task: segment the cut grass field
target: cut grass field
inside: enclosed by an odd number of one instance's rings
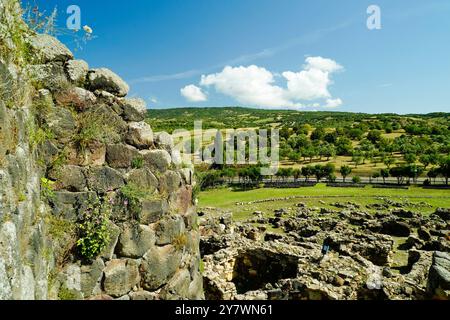
[[[223,188],[210,190],[202,192],[199,197],[199,209],[211,207],[232,212],[235,220],[243,220],[251,217],[254,211],[262,211],[268,214],[272,214],[274,210],[284,208],[288,209],[293,208],[300,202],[304,203],[309,207],[331,208],[336,209],[332,204],[338,202],[351,202],[361,205],[365,211],[373,212],[375,211],[364,208],[367,204],[383,203],[385,198],[398,202],[406,202],[411,205],[406,208],[426,214],[434,212],[437,207],[450,208],[450,190],[445,190],[423,189],[419,187],[411,187],[407,190],[403,189],[379,189],[368,186],[364,188],[350,188],[328,187],[324,184],[319,184],[314,187],[293,188],[283,189],[257,189],[246,191],[235,191],[229,188]],[[278,198],[285,198],[288,197],[294,197],[290,199],[283,199],[272,201],[253,203],[249,202]]]

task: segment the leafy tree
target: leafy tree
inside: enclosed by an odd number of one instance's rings
[[[371,177],[372,178],[378,180],[376,179],[380,178],[381,174],[380,176],[380,172],[374,172]]]
[[[386,183],[385,179],[389,177],[389,169],[381,169],[380,171],[380,175],[383,179],[383,183],[385,184]]]
[[[414,154],[412,153],[408,153],[404,155],[404,159],[408,164],[412,164],[416,162],[417,158],[418,157]]]
[[[389,170],[393,164],[395,164],[396,161],[395,160],[392,156],[390,156],[386,157],[383,161],[383,162],[387,167]]]
[[[448,185],[448,182],[450,174],[450,156],[447,156],[440,161],[439,168],[439,172],[445,179],[446,185]]]
[[[397,178],[397,181],[399,185],[403,183],[406,173],[405,167],[394,167],[389,170],[390,175],[393,177]]]
[[[304,175],[306,183],[308,180],[309,182],[309,178],[314,175],[314,167],[310,166],[304,166],[303,168],[302,166],[301,173],[303,177]]]
[[[342,156],[346,156],[351,155],[353,150],[353,146],[351,140],[345,137],[341,137],[337,139],[335,146],[337,155]]]
[[[321,165],[315,165],[314,168],[314,174],[318,183],[321,179],[325,177],[326,177],[327,174],[326,173],[323,166]]]
[[[360,151],[355,151],[352,156],[352,161],[354,164],[356,169],[358,166],[359,165],[363,163],[363,157]]]
[[[352,170],[350,166],[345,165],[340,168],[340,173],[343,178],[344,183],[345,181],[347,176],[349,176],[351,174]]]
[[[300,169],[294,169],[292,172],[292,174],[294,178],[295,182],[296,181],[301,177],[302,173]]]
[[[377,130],[372,130],[371,132],[370,130],[367,136],[367,139],[374,144],[376,144],[381,139],[382,135],[381,131]]]
[[[311,140],[323,140],[325,136],[325,132],[324,128],[319,127],[314,130],[311,135]]]

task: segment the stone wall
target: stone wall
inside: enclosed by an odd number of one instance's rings
[[[107,69],[90,69],[87,62],[75,59],[70,50],[52,36],[31,33],[21,19],[20,8],[16,0],[0,0],[0,74],[1,78],[0,123],[0,299],[203,299],[202,278],[199,271],[200,258],[197,214],[191,197],[194,185],[192,168],[183,167],[173,149],[173,143],[166,134],[153,134],[150,125],[144,122],[147,106],[143,100],[125,98],[130,88],[119,76]]]

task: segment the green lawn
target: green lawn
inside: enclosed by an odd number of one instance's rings
[[[214,207],[233,212],[235,219],[239,220],[250,217],[252,212],[259,210],[270,214],[274,209],[287,208],[294,208],[295,204],[302,202],[311,207],[318,207],[333,208],[331,204],[337,202],[345,202],[350,201],[364,206],[368,204],[379,203],[383,202],[382,198],[388,198],[400,202],[406,201],[410,203],[416,204],[424,202],[432,207],[423,206],[415,207],[411,206],[410,209],[427,214],[431,213],[438,207],[450,207],[450,190],[443,190],[423,189],[419,187],[411,187],[407,190],[399,189],[378,189],[368,186],[365,188],[346,188],[328,187],[324,184],[319,184],[314,187],[295,188],[285,189],[258,189],[247,191],[234,191],[228,188],[215,189],[202,192],[199,197],[199,208],[206,207]],[[274,198],[292,197],[296,197],[294,199],[273,201],[261,203],[247,204],[247,202]],[[237,202],[244,202],[244,205],[236,205]]]

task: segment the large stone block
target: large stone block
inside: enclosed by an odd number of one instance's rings
[[[70,60],[66,63],[65,67],[69,80],[77,84],[82,84],[86,81],[86,77],[89,69],[89,66],[87,62],[83,60]]]
[[[179,238],[185,231],[184,219],[180,216],[167,216],[158,222],[155,227],[156,237],[156,245],[164,245],[173,243],[175,239]]]
[[[141,224],[151,224],[156,222],[162,218],[162,217],[168,213],[169,207],[167,200],[163,199],[156,199],[154,200],[146,200],[142,201],[142,209],[139,215],[139,220]]]
[[[174,275],[180,265],[182,256],[181,252],[177,251],[172,245],[161,247],[152,247],[144,256],[140,268],[143,288],[147,290],[156,290],[169,281]]]
[[[165,300],[179,300],[185,297],[188,297],[189,293],[189,288],[191,280],[189,271],[185,269],[180,269],[176,273],[168,283],[161,291],[161,298]]]
[[[108,227],[109,240],[107,244],[100,254],[100,257],[104,258],[106,260],[111,260],[113,257],[116,246],[118,242],[119,236],[121,232],[120,228],[112,222],[110,220],[108,223],[107,229]]]
[[[158,180],[152,172],[147,168],[143,168],[139,169],[135,169],[130,172],[129,173],[126,178],[127,182],[128,183],[145,190],[147,190],[151,192],[155,191],[158,187],[159,183]]]
[[[131,146],[123,144],[113,144],[111,145],[107,145],[106,160],[109,165],[114,168],[129,168],[132,166],[133,160],[137,159],[140,155],[137,149]]]
[[[149,167],[151,169],[162,173],[166,171],[167,171],[171,164],[171,157],[169,153],[167,151],[163,150],[144,150],[140,152],[144,159],[144,161],[145,165]]]
[[[148,226],[144,225],[138,225],[130,223],[124,223],[122,232],[120,235],[116,251],[119,256],[127,257],[132,258],[139,258],[143,256],[155,243],[155,233],[153,229]]]
[[[79,192],[86,191],[87,183],[83,168],[78,166],[70,165],[65,165],[53,169],[49,172],[48,177],[56,181],[55,187],[60,190],[63,189],[73,192]]]
[[[104,277],[103,286],[105,293],[113,297],[120,297],[126,294],[132,290],[139,282],[139,275],[138,264],[135,260],[129,259],[117,259],[109,261],[106,266],[104,270]]]
[[[94,296],[101,294],[101,281],[103,277],[103,270],[105,265],[102,259],[98,258],[90,265],[81,267],[81,289],[85,297],[89,297]]]
[[[78,87],[71,87],[66,90],[57,92],[55,95],[55,99],[58,105],[64,107],[72,107],[79,111],[83,111],[88,109],[92,107],[96,103],[97,99],[95,95],[91,92],[85,89]]]
[[[143,121],[145,118],[147,111],[147,106],[144,100],[139,98],[134,98],[130,99],[123,99],[121,102],[122,107],[123,111],[122,117],[127,121],[136,122]]]
[[[57,61],[64,62],[73,58],[73,54],[67,47],[54,37],[47,34],[36,34],[30,38],[30,45],[33,52],[38,59],[41,63],[45,63]]]
[[[91,91],[99,90],[103,90],[118,96],[123,97],[127,95],[129,91],[129,87],[127,83],[121,78],[116,74],[110,70],[105,68],[95,69],[89,71],[87,76],[88,80],[88,86]]]
[[[54,192],[54,197],[52,197],[50,201],[52,205],[53,215],[61,217],[69,221],[75,222],[77,220],[79,212],[85,210],[89,201],[97,197],[96,193],[92,191],[88,192],[76,192],[63,191],[59,192]]]
[[[128,132],[126,136],[126,142],[131,145],[135,146],[137,148],[142,149],[146,149],[150,148],[153,144],[153,132],[151,128],[147,123],[143,122],[131,122],[128,126]]]
[[[105,192],[116,190],[120,188],[125,184],[124,179],[120,172],[110,167],[103,166],[101,167],[92,167],[86,170],[86,174],[89,188],[98,192],[107,193]]]
[[[176,191],[180,188],[181,184],[181,178],[179,174],[177,172],[169,170],[170,171],[165,172],[165,174],[160,177],[160,185],[159,189],[162,194],[170,194]]]

